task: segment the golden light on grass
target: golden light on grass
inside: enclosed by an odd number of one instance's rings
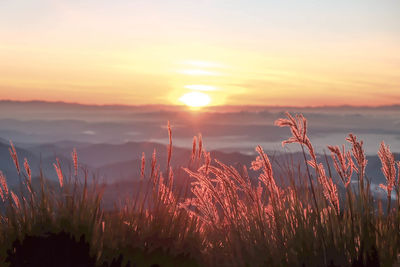
[[[180,97],[179,100],[188,106],[192,108],[199,108],[208,105],[211,101],[211,100],[210,96],[204,93],[200,92],[189,92]]]

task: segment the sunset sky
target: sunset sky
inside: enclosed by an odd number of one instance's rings
[[[0,8],[0,99],[61,101],[94,104],[181,104],[187,97],[202,98],[211,105],[292,105],[297,106],[314,105],[380,105],[400,103],[400,0],[390,0],[263,1],[237,0],[136,1],[120,0],[111,1],[95,0],[1,0]]]

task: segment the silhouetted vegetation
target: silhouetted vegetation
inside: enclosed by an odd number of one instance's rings
[[[370,183],[364,174],[367,163],[362,141],[350,133],[347,140],[351,148],[328,146],[334,166],[320,161],[307,134],[307,120],[301,115],[292,116],[287,113],[287,118],[276,120],[276,126],[289,127],[293,135],[282,144],[296,143],[301,146],[304,158],[305,173],[288,170],[284,180],[277,182],[268,156],[259,145],[256,149],[258,155],[251,166],[233,167],[213,159],[204,149],[201,136],[194,138],[193,149],[189,164],[180,169],[171,167],[172,147],[172,132],[168,126],[169,140],[166,168],[160,169],[155,151],[149,161],[143,153],[138,193],[116,205],[113,211],[104,210],[101,203],[103,190],[102,186],[88,179],[88,173],[80,178],[78,156],[75,150],[72,155],[74,172],[67,178],[56,158],[54,165],[59,181],[59,186],[51,186],[42,174],[35,182],[26,159],[21,166],[15,149],[11,142],[10,152],[21,180],[20,190],[8,188],[5,176],[0,173],[0,196],[3,203],[0,220],[0,261],[11,266],[200,266],[391,266],[398,262],[400,251],[400,204],[399,171],[400,163],[396,161],[388,146],[382,142],[379,153],[387,183],[379,186],[387,193],[387,199],[383,201],[373,197]],[[250,178],[249,171],[257,172],[257,179]],[[146,178],[146,169],[151,170]]]

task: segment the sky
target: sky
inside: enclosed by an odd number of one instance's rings
[[[257,105],[290,106],[353,105],[387,105],[400,103],[400,0],[348,0],[300,1],[290,0],[272,1],[240,0],[152,1],[116,0],[112,1],[94,0],[0,0],[0,99],[61,101],[91,104],[125,104],[132,105],[165,104],[179,105],[188,100],[211,105]]]

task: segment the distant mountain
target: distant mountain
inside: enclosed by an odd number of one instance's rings
[[[186,107],[182,105],[134,105],[112,104],[101,105],[76,103],[71,102],[57,101],[30,100],[26,101],[9,100],[2,99],[4,100],[0,100],[0,105],[20,105],[33,107],[36,106],[56,108],[61,108],[70,107],[74,108],[79,107],[90,109],[102,108],[103,109],[138,109],[142,111],[152,110],[179,110],[186,109]],[[234,105],[214,106],[208,107],[208,111],[226,110],[235,111],[235,112],[247,110],[249,111],[271,109],[289,110],[310,109],[338,109],[342,110],[347,109],[375,109],[388,110],[395,109],[400,110],[400,104],[395,105],[367,106],[338,105],[324,106],[271,106],[266,105],[262,106],[258,105]]]
[[[4,173],[7,178],[8,182],[12,184],[18,183],[18,176],[15,164],[14,163],[9,152],[10,145],[9,145],[4,142],[0,142],[0,170]],[[39,160],[34,154],[29,151],[16,147],[16,149],[21,170],[24,171],[24,159],[26,158],[31,166],[32,170],[37,171],[40,164]]]
[[[23,162],[26,157],[33,172],[33,179],[36,184],[41,168],[45,178],[58,187],[57,176],[53,165],[57,156],[60,161],[65,178],[71,177],[73,172],[73,164],[71,158],[71,152],[74,146],[78,149],[79,175],[83,178],[83,171],[88,170],[90,179],[93,175],[99,182],[106,183],[105,200],[105,205],[111,209],[116,201],[124,196],[131,196],[141,189],[139,184],[142,151],[146,156],[146,178],[150,176],[151,157],[155,148],[157,152],[157,161],[161,171],[166,171],[166,163],[167,153],[166,146],[158,143],[140,142],[129,142],[125,144],[96,144],[63,142],[54,144],[36,145],[24,144],[24,149],[17,145],[16,148],[23,175],[24,175]],[[298,176],[299,172],[306,174],[304,159],[302,153],[284,153],[267,151],[273,167],[274,175],[278,184],[288,184],[291,177],[296,183],[300,183],[302,178],[302,183],[309,184],[306,176]],[[241,173],[243,165],[247,166],[249,175],[253,179],[257,179],[259,172],[254,171],[249,168],[255,156],[236,152],[230,153],[218,151],[211,151],[211,158],[216,159],[225,164],[234,166]],[[176,181],[180,184],[190,181],[188,176],[180,167],[188,167],[192,169],[197,169],[194,165],[190,163],[191,150],[177,147],[173,147],[172,163]],[[13,162],[8,152],[9,145],[2,140],[0,144],[0,170],[6,175],[9,186],[16,189],[19,179]],[[378,193],[383,193],[375,189],[380,183],[387,183],[380,169],[382,164],[377,156],[367,156],[368,163],[366,169],[367,177],[372,183],[372,189]],[[332,161],[329,157],[328,162],[334,174],[335,179],[340,188],[343,187],[334,170]],[[318,159],[327,167],[324,156],[318,154]],[[400,160],[400,154],[396,154],[396,160]],[[356,176],[355,172],[352,180],[356,183]]]
[[[54,169],[53,164],[55,161],[55,157],[49,156],[45,156],[43,157],[39,156],[34,152],[28,149],[24,149],[16,145],[15,146],[18,157],[21,173],[21,177],[25,176],[24,162],[26,158],[27,160],[32,172],[32,176],[35,178],[40,175],[40,169],[42,169],[43,175],[51,180],[57,180],[56,173]],[[19,183],[18,174],[14,163],[9,152],[10,145],[0,141],[0,169],[4,174],[7,178],[8,185],[14,185]],[[58,156],[63,172],[66,174],[70,173],[70,166],[72,166],[71,159],[70,159],[62,155]]]
[[[8,152],[9,138],[15,143],[22,164],[26,156],[36,176],[41,165],[46,176],[56,179],[53,164],[56,157],[60,159],[66,174],[71,172],[71,152],[76,147],[80,164],[89,170],[110,181],[117,181],[131,177],[138,177],[140,159],[144,151],[148,165],[154,149],[156,149],[160,165],[164,167],[166,163],[166,145],[168,141],[167,120],[171,122],[174,147],[172,164],[188,166],[193,137],[202,132],[204,148],[212,152],[212,157],[239,167],[242,163],[248,166],[255,157],[254,147],[259,144],[267,151],[278,151],[269,154],[278,174],[284,173],[284,164],[288,165],[288,158],[292,157],[296,160],[302,162],[302,158],[296,153],[300,150],[298,145],[292,145],[282,148],[281,141],[290,136],[290,130],[273,125],[276,119],[284,116],[284,111],[302,112],[308,120],[308,133],[317,152],[322,154],[327,145],[339,145],[346,143],[345,138],[349,132],[356,134],[363,141],[368,156],[367,174],[378,182],[385,182],[380,170],[380,161],[376,155],[382,140],[389,144],[393,152],[400,153],[400,105],[376,107],[355,107],[351,106],[329,107],[253,107],[241,106],[209,107],[198,112],[189,112],[184,107],[172,106],[130,106],[110,105],[102,106],[57,102],[30,101],[24,102],[0,100],[0,168],[11,181],[16,181],[18,177]]]
[[[345,143],[345,137],[350,131],[364,140],[366,152],[370,155],[376,155],[380,140],[385,140],[394,152],[400,152],[400,109],[398,105],[381,107],[353,107],[349,106],[333,107],[232,107],[211,107],[195,112],[190,112],[182,107],[156,106],[102,106],[61,103],[0,101],[0,138],[12,140],[23,148],[27,148],[24,144],[40,144],[65,142],[97,144],[123,144],[129,142],[141,142],[166,143],[168,136],[165,126],[169,120],[172,126],[174,143],[181,147],[190,148],[192,136],[202,133],[204,138],[205,144],[209,150],[247,153],[254,152],[254,147],[259,144],[269,150],[282,150],[279,142],[290,136],[290,130],[274,126],[275,120],[284,116],[284,111],[302,112],[308,120],[309,135],[318,152],[321,153],[328,143],[333,145]],[[65,148],[71,149],[71,145],[66,144]]]

